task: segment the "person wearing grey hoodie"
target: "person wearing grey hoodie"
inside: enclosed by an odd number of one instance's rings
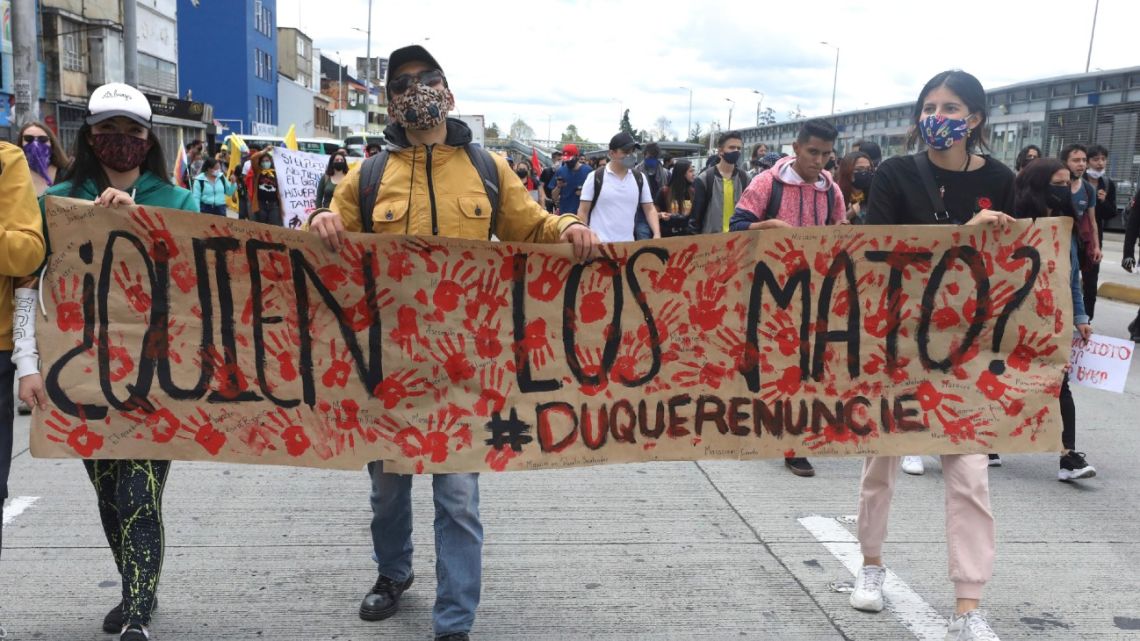
[[[690,234],[718,233],[729,231],[729,221],[750,181],[748,174],[737,166],[741,155],[742,144],[742,134],[737,131],[730,131],[721,135],[718,140],[718,163],[703,170],[694,183],[694,194],[692,212],[690,219]],[[731,205],[725,205],[728,199],[732,200]]]

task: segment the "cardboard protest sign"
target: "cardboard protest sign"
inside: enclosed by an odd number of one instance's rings
[[[291,229],[297,229],[301,227],[315,208],[317,186],[328,165],[330,155],[290,150],[283,147],[273,149],[274,166],[276,171],[279,191],[282,203],[282,218],[284,226]]]
[[[1079,334],[1074,333],[1072,341],[1070,363],[1071,367],[1070,379],[1073,383],[1087,387],[1119,393],[1123,393],[1127,379],[1135,346],[1132,341],[1093,334],[1087,342],[1081,340]]]
[[[1005,231],[978,227],[832,227],[724,234],[605,246],[603,258],[579,266],[568,246],[358,234],[338,253],[327,251],[313,234],[144,207],[102,209],[80,201],[48,199],[48,225],[53,251],[42,286],[50,317],[39,322],[39,343],[51,409],[35,415],[31,449],[36,456],[208,460],[350,468],[381,458],[392,468],[417,472],[515,470],[659,460],[1060,450],[1059,391],[1071,326],[1067,220],[1021,221]]]

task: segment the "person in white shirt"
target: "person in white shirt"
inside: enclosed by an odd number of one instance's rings
[[[625,242],[634,240],[635,219],[639,208],[644,213],[652,231],[652,238],[661,238],[659,216],[653,202],[653,196],[649,182],[643,175],[633,169],[637,162],[636,153],[641,147],[630,134],[623,132],[612,137],[609,147],[609,161],[605,166],[595,170],[583,185],[578,215],[598,236],[602,242]]]

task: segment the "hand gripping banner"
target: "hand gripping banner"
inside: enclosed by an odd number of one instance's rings
[[[105,209],[80,201],[51,198],[47,217],[52,250],[42,289],[48,315],[37,322],[42,369],[51,407],[35,413],[31,447],[35,456],[199,460],[346,468],[385,459],[389,469],[416,472],[502,471],[659,460],[1051,451],[1060,450],[1059,391],[1071,333],[1070,222],[1055,220],[1020,221],[1006,231],[985,227],[832,227],[721,234],[605,246],[602,258],[576,265],[569,246],[354,234],[338,254],[327,250],[313,234],[149,207]]]

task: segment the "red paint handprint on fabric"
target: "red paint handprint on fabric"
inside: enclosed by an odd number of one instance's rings
[[[120,261],[118,270],[114,271],[114,280],[125,294],[128,302],[137,312],[145,314],[150,311],[152,301],[150,296],[143,284],[143,277],[140,273],[132,275],[125,261]]]
[[[726,305],[722,304],[727,291],[726,287],[714,280],[707,280],[696,284],[695,296],[686,291],[684,295],[690,306],[689,311],[689,319],[691,323],[705,331],[712,331],[722,324],[727,309]]]
[[[73,275],[70,281],[70,287],[68,281],[64,276],[58,279],[58,287],[50,292],[55,306],[57,327],[63,332],[74,332],[83,330],[84,326],[83,310],[79,300],[83,294],[79,275]]]
[[[496,359],[502,352],[503,348],[500,336],[502,333],[502,320],[498,320],[493,327],[487,324],[482,324],[474,329],[475,337],[474,341],[477,355],[481,358],[488,359]]]
[[[286,452],[293,458],[299,457],[309,450],[312,445],[312,441],[306,433],[304,428],[299,424],[303,422],[299,412],[291,419],[285,409],[279,407],[265,416],[274,433],[279,434],[286,447]]]
[[[330,355],[331,363],[322,376],[322,384],[327,388],[337,387],[342,388],[346,386],[352,370],[352,366],[349,360],[350,356],[350,350],[346,348],[338,354],[336,346],[336,339],[330,340]]]
[[[46,434],[49,440],[59,443],[65,443],[70,447],[81,457],[87,459],[93,458],[94,454],[101,449],[104,443],[103,436],[89,430],[86,421],[81,421],[77,424],[73,424],[71,420],[53,408],[50,417],[44,419],[44,424],[55,433]]]
[[[445,274],[445,278],[439,282],[432,295],[432,301],[436,310],[427,318],[438,322],[443,320],[444,314],[452,312],[458,308],[461,299],[472,283],[472,277],[476,272],[476,267],[468,265],[461,259],[452,265],[450,271]]]
[[[139,226],[149,238],[151,242],[150,256],[157,261],[163,261],[175,258],[179,255],[179,250],[175,241],[164,220],[158,214],[150,214],[143,207],[139,207],[130,214],[131,221]]]
[[[405,305],[397,309],[397,326],[389,333],[389,337],[410,357],[417,362],[421,362],[426,359],[418,350],[427,348],[429,344],[427,340],[420,332],[415,308]]]
[[[409,369],[391,373],[384,377],[383,381],[378,385],[374,395],[382,400],[384,407],[389,410],[394,409],[404,400],[425,395],[428,390],[420,388],[427,386],[428,382],[425,377],[417,377],[418,371]]]
[[[592,272],[580,300],[578,318],[584,323],[588,324],[604,320],[608,315],[607,299],[610,287],[610,277],[613,272],[604,265],[596,271]]]
[[[554,300],[564,287],[566,279],[571,269],[571,261],[555,256],[544,256],[540,268],[534,267],[535,263],[529,263],[528,266],[538,269],[539,273],[537,277],[528,283],[527,290],[530,297],[538,301],[547,302]]]
[[[196,287],[198,283],[197,275],[194,269],[190,263],[181,260],[173,265],[170,272],[172,279],[180,291],[185,294],[188,293]]]
[[[593,348],[585,348],[581,346],[576,346],[575,351],[583,376],[597,379],[595,383],[582,383],[579,387],[580,392],[586,396],[595,396],[603,392],[607,388],[608,380],[602,367],[602,349],[597,347]]]
[[[489,417],[493,414],[502,412],[505,405],[506,399],[513,389],[514,385],[506,370],[493,363],[490,367],[483,370],[480,374],[480,394],[475,406],[475,412],[477,416]]]
[[[522,342],[514,346],[517,354],[522,350],[529,354],[530,361],[540,368],[544,367],[548,361],[554,358],[554,351],[550,344],[547,332],[547,325],[545,319],[539,317],[525,326],[525,337]]]
[[[187,421],[193,428],[196,442],[212,456],[217,456],[226,443],[227,435],[215,429],[210,418],[203,409],[197,408],[198,417],[190,416]]]
[[[697,244],[693,244],[678,253],[671,254],[662,273],[650,272],[649,278],[653,288],[659,292],[680,293],[692,269],[692,264],[698,248]]]
[[[959,395],[941,392],[929,381],[924,381],[916,391],[916,397],[923,412],[923,422],[928,426],[933,425],[930,416],[934,416],[942,427],[944,434],[954,443],[965,441],[975,441],[988,446],[989,442],[982,438],[996,436],[994,432],[981,430],[977,428],[988,426],[986,422],[980,420],[981,412],[962,417],[949,403],[962,404],[965,400]]]
[[[432,354],[432,358],[443,367],[451,383],[458,384],[473,378],[476,373],[466,354],[466,338],[462,335],[457,336],[458,341],[453,341],[452,336],[448,335],[442,339],[437,340],[436,345],[438,351]]]
[[[485,270],[477,281],[469,286],[469,291],[474,289],[474,294],[468,298],[465,309],[468,320],[473,321],[479,318],[481,310],[486,309],[484,319],[489,320],[494,317],[497,312],[508,305],[506,286],[501,286],[492,270]]]
[[[1018,343],[1007,358],[1006,363],[1009,367],[1023,372],[1027,372],[1035,359],[1049,356],[1058,350],[1057,344],[1050,345],[1051,339],[1049,335],[1040,336],[1036,331],[1030,334],[1025,326],[1019,326],[1018,331],[1019,336]]]
[[[268,333],[268,339],[265,344],[266,353],[271,358],[277,361],[279,373],[283,381],[288,382],[296,381],[298,374],[293,355],[298,344],[290,339],[288,330],[279,332],[272,331]]]
[[[786,239],[776,243],[773,250],[766,250],[765,253],[768,257],[783,264],[786,270],[786,274],[791,275],[809,267],[806,256],[802,250],[798,248],[795,241],[791,239]]]

